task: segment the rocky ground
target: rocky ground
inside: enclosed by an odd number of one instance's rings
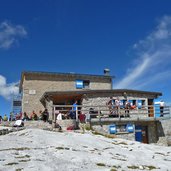
[[[171,147],[166,147],[155,145],[142,144],[138,142],[129,141],[115,138],[107,138],[103,136],[99,135],[95,135],[88,131],[84,133],[68,132],[54,132],[46,130],[38,129],[27,128],[27,129],[22,130],[3,135],[0,136],[0,171],[22,171],[20,170],[29,171],[76,171],[97,171],[101,170],[108,171],[126,171],[130,170],[134,171],[139,170],[152,170],[156,171],[158,170],[167,171],[171,171]]]

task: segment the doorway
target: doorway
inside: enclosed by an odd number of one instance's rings
[[[147,145],[148,141],[148,126],[136,125],[135,128],[135,140],[139,142],[146,143]]]

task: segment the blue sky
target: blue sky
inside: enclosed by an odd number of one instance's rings
[[[103,74],[103,69],[108,67],[111,71],[111,75],[116,76],[113,84],[113,88],[123,88],[150,91],[158,91],[163,93],[163,99],[167,102],[171,102],[171,94],[170,90],[171,84],[171,10],[171,0],[132,0],[130,1],[120,0],[43,0],[1,0],[0,11],[1,11],[0,20],[0,115],[11,112],[11,99],[12,95],[17,93],[18,90],[15,84],[20,81],[21,71],[37,71],[60,72],[70,72],[90,74]]]

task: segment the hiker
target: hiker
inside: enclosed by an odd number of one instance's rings
[[[26,112],[24,112],[24,116],[22,120],[22,121],[26,121],[30,120]]]
[[[110,115],[113,114],[114,102],[113,104],[114,100],[113,97],[110,97],[109,102],[108,100],[107,105],[109,109],[109,113]]]
[[[163,100],[161,100],[159,104],[160,104],[160,117],[163,117],[164,115],[164,106],[165,104]]]
[[[34,110],[33,110],[31,115],[30,118],[32,120],[38,120],[38,117]]]
[[[47,122],[49,118],[49,114],[48,109],[47,110],[46,108],[42,114],[42,120],[45,122]]]
[[[79,117],[79,127],[83,132],[84,134],[85,130],[85,123],[86,115],[81,112],[80,113],[78,119]]]
[[[0,116],[0,124],[2,121],[3,120],[1,114]]]
[[[77,102],[78,104],[77,100],[76,100],[73,105],[72,110],[70,110],[69,115],[70,118],[72,119],[76,119],[76,112],[78,108],[77,105],[78,107]]]
[[[8,116],[5,114],[3,118],[3,121],[8,121]]]
[[[125,117],[130,117],[129,112],[130,106],[130,102],[127,100],[125,103]]]
[[[119,97],[117,97],[117,99],[115,101],[116,114],[119,115],[120,103]]]
[[[14,116],[13,112],[10,112],[9,122],[10,121],[16,120],[14,118]]]

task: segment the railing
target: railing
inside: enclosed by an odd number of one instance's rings
[[[97,106],[93,105],[92,106],[84,105],[78,105],[76,111],[74,111],[76,121],[80,120],[79,119],[79,115],[81,114],[85,114],[87,120],[99,119],[104,118],[115,118],[120,120],[123,119],[144,119],[148,120],[153,119],[166,119],[171,118],[171,106],[164,106],[164,108],[162,111],[159,106],[152,105],[137,107],[134,106],[130,107],[127,109],[123,107],[116,108],[115,106],[111,106],[101,105]],[[73,106],[71,105],[53,105],[52,116],[52,120],[56,120],[56,115],[57,117],[58,113],[62,113],[63,116],[67,118],[69,118],[70,112],[73,112]]]

